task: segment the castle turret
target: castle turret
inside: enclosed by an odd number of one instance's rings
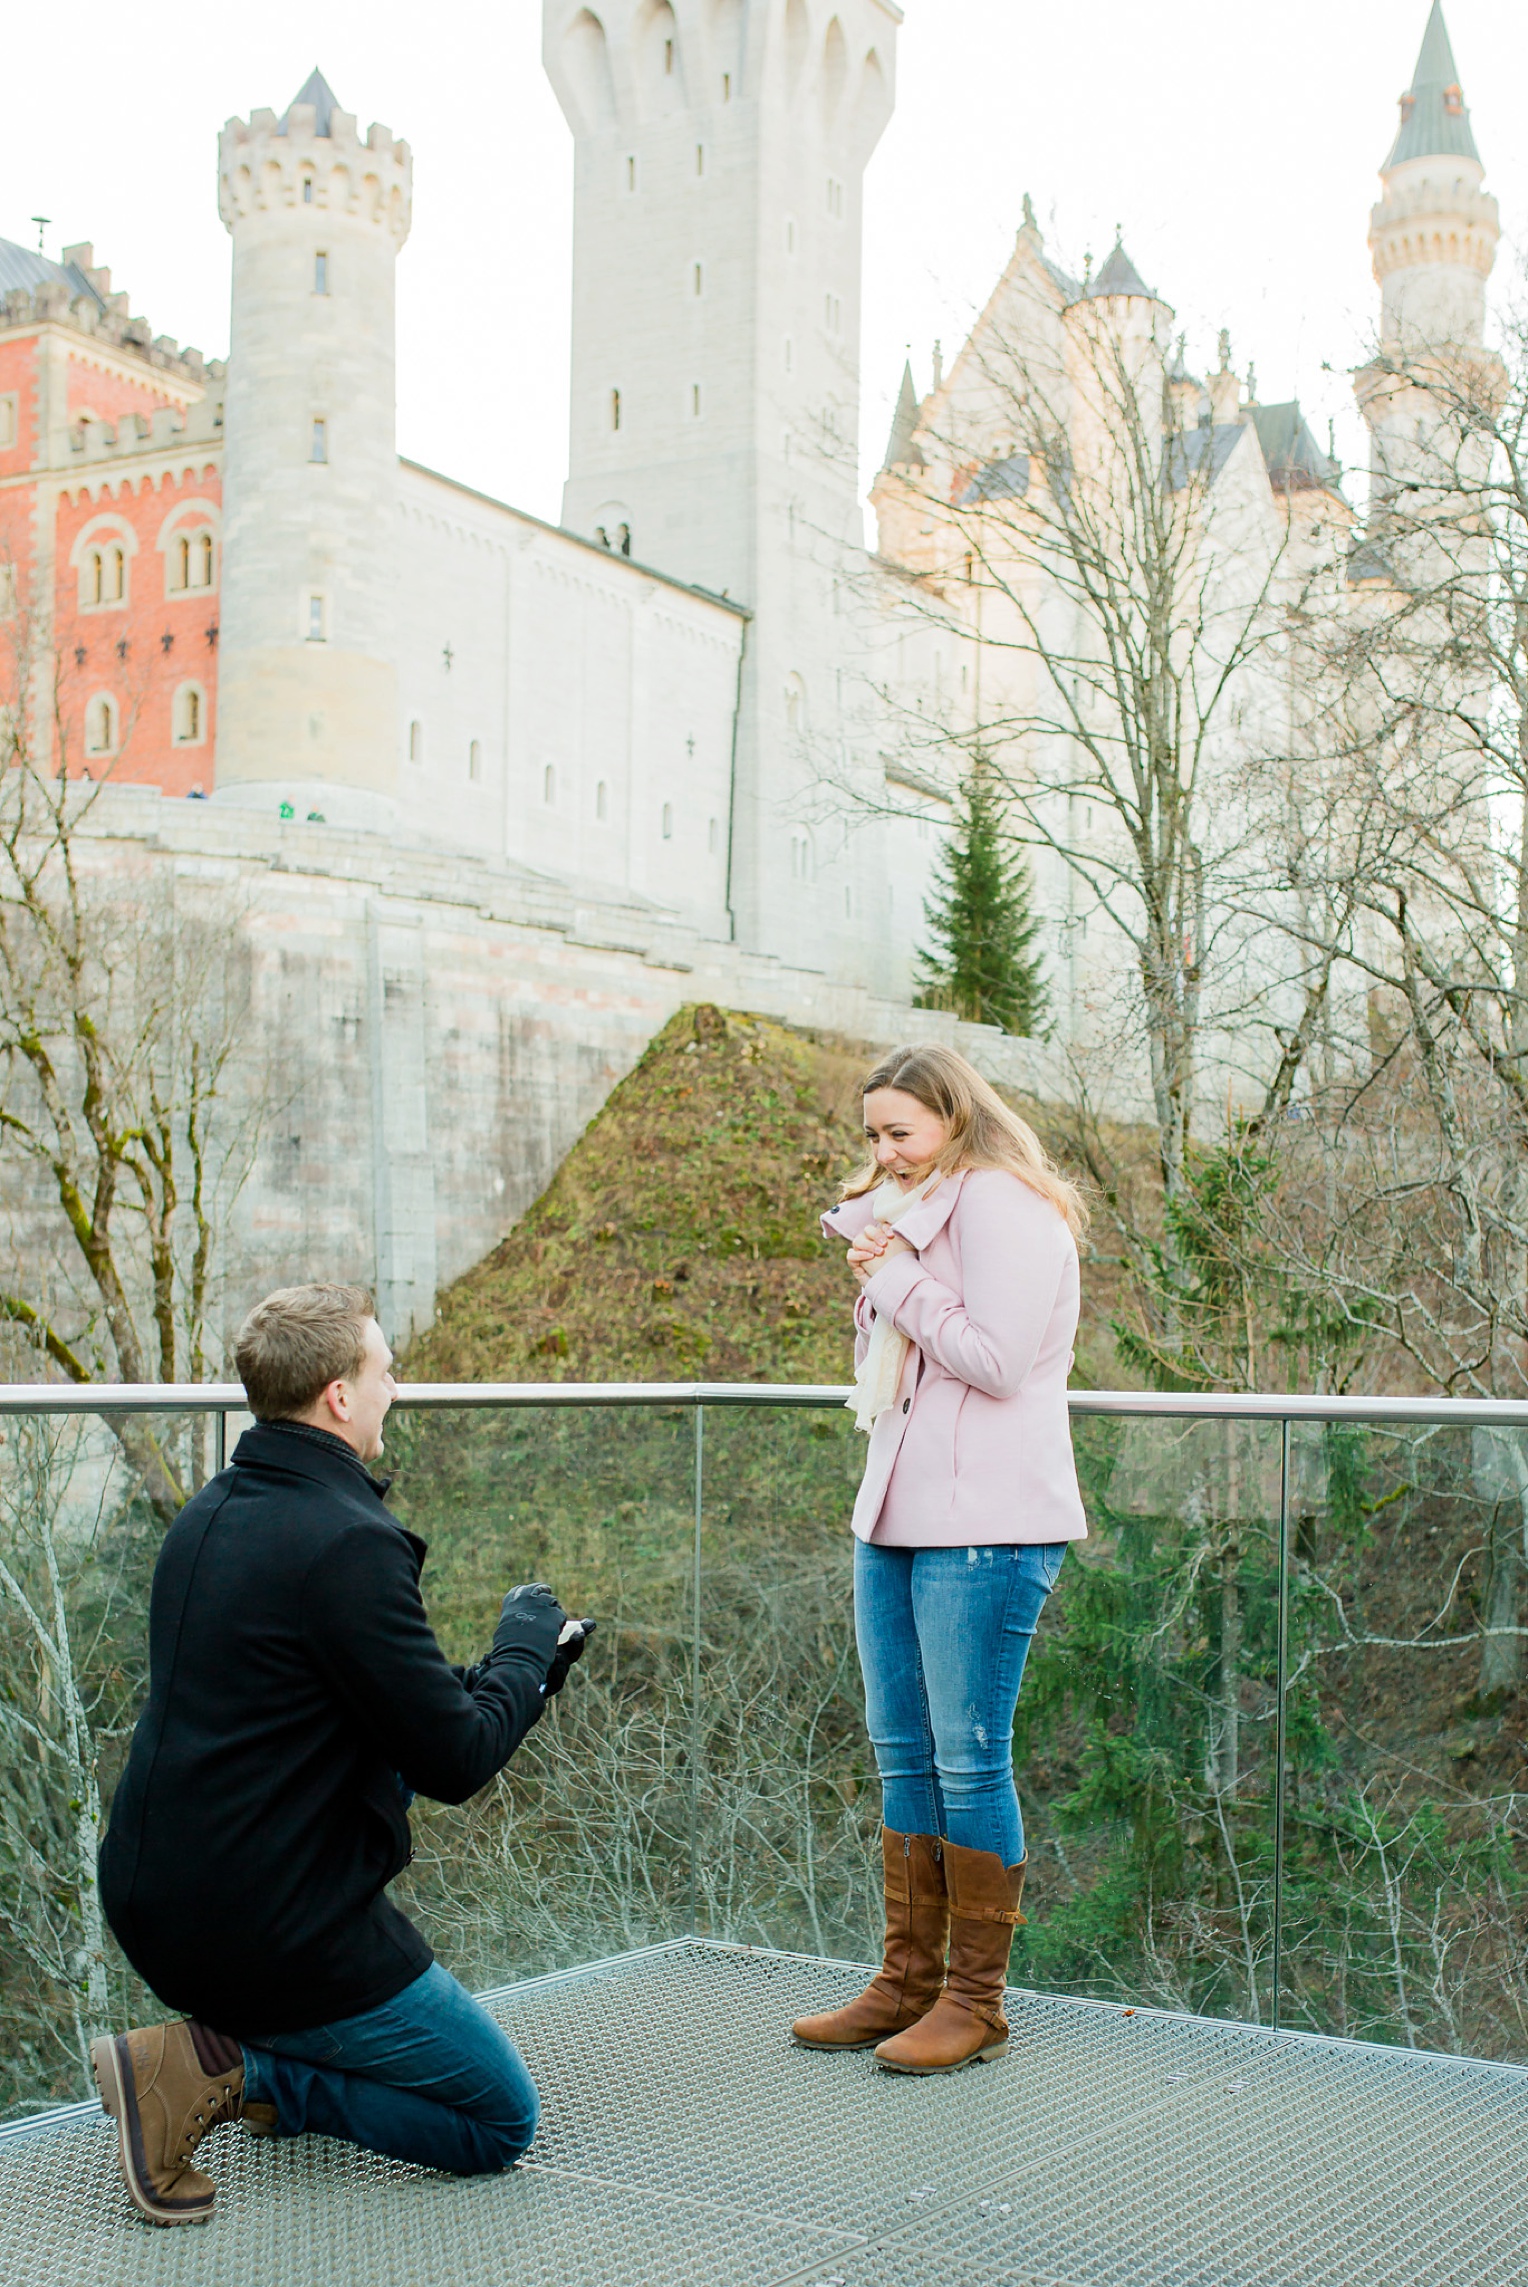
[[[1401,117],[1396,139],[1380,172],[1385,194],[1372,211],[1369,238],[1375,279],[1382,289],[1382,332],[1386,348],[1406,352],[1423,345],[1468,347],[1483,338],[1486,287],[1500,234],[1497,201],[1482,190],[1483,172],[1439,0],[1434,0],[1411,87],[1400,99]]]
[[[396,760],[393,568],[396,550],[395,262],[410,222],[410,148],[376,124],[364,138],[316,71],[281,119],[267,109],[228,122],[220,140],[220,213],[233,238],[232,320],[226,419],[224,594],[222,602],[217,790],[220,798],[319,810],[333,822],[382,825],[390,819]]]
[[[739,937],[756,947],[833,966],[866,943],[854,867],[830,887],[834,842],[809,826],[807,790],[829,757],[841,772],[856,680],[849,614],[849,558],[864,546],[857,469],[862,173],[891,112],[898,6],[880,0],[544,0],[544,61],[576,140],[570,469],[563,521],[676,577],[724,593],[753,609],[737,742],[731,898]]]

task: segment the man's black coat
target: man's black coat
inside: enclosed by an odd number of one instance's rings
[[[233,2035],[294,2031],[381,2006],[430,1965],[431,1948],[383,1892],[411,1856],[401,1784],[444,1802],[463,1802],[496,1774],[543,1711],[546,1661],[505,1628],[482,1665],[464,1673],[447,1665],[426,1618],[417,1582],[426,1545],[390,1520],[377,1482],[338,1438],[271,1423],[245,1432],[229,1465],[194,1497],[167,1533],[154,1573],[150,1617],[150,1685],[99,1857],[104,1912],[127,1957],[162,2001]]]

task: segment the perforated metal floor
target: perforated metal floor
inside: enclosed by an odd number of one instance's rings
[[[271,2145],[225,2128],[204,2148],[219,2194],[211,2225],[160,2232],[135,2222],[117,2177],[110,2124],[81,2112],[0,2140],[0,2282],[9,2287],[401,2287],[1115,2287],[1521,2287],[1528,2274],[1528,2073],[1024,1994],[1010,1995],[1011,2054],[941,2081],[886,2075],[867,2057],[801,2052],[787,2038],[791,2017],[857,1991],[859,1975],[843,1966],[685,1941],[488,1997],[530,2062],[544,2097],[543,2123],[529,2161],[504,2178],[463,2182],[373,2159],[316,2138]]]

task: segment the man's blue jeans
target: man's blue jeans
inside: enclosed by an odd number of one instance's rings
[[[244,2040],[245,2100],[274,2106],[282,2136],[318,2132],[389,2156],[466,2176],[498,2172],[510,2166],[531,2144],[538,2118],[537,2092],[518,2051],[502,2029],[450,1974],[435,1963],[391,2001],[359,2015],[297,2032]]]
[[[883,1823],[897,1833],[939,1835],[961,1847],[996,1853],[1006,1867],[1023,1859],[1025,1844],[1012,1761],[1012,1732],[1019,1688],[1039,1615],[1058,1577],[1067,1543],[911,1549],[856,1542],[854,1578],[856,1633],[866,1695],[867,1724],[883,1786]]]

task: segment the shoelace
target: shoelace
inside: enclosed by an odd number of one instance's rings
[[[209,2116],[200,2109],[194,2109],[190,2117],[198,2132],[193,2136],[189,2127],[183,2131],[182,2142],[176,2158],[184,2165],[188,2165],[202,2140],[212,2127],[229,2116],[235,2093],[231,2082],[224,2082],[220,2099]],[[203,2092],[204,2100],[216,2084],[210,2084]]]

